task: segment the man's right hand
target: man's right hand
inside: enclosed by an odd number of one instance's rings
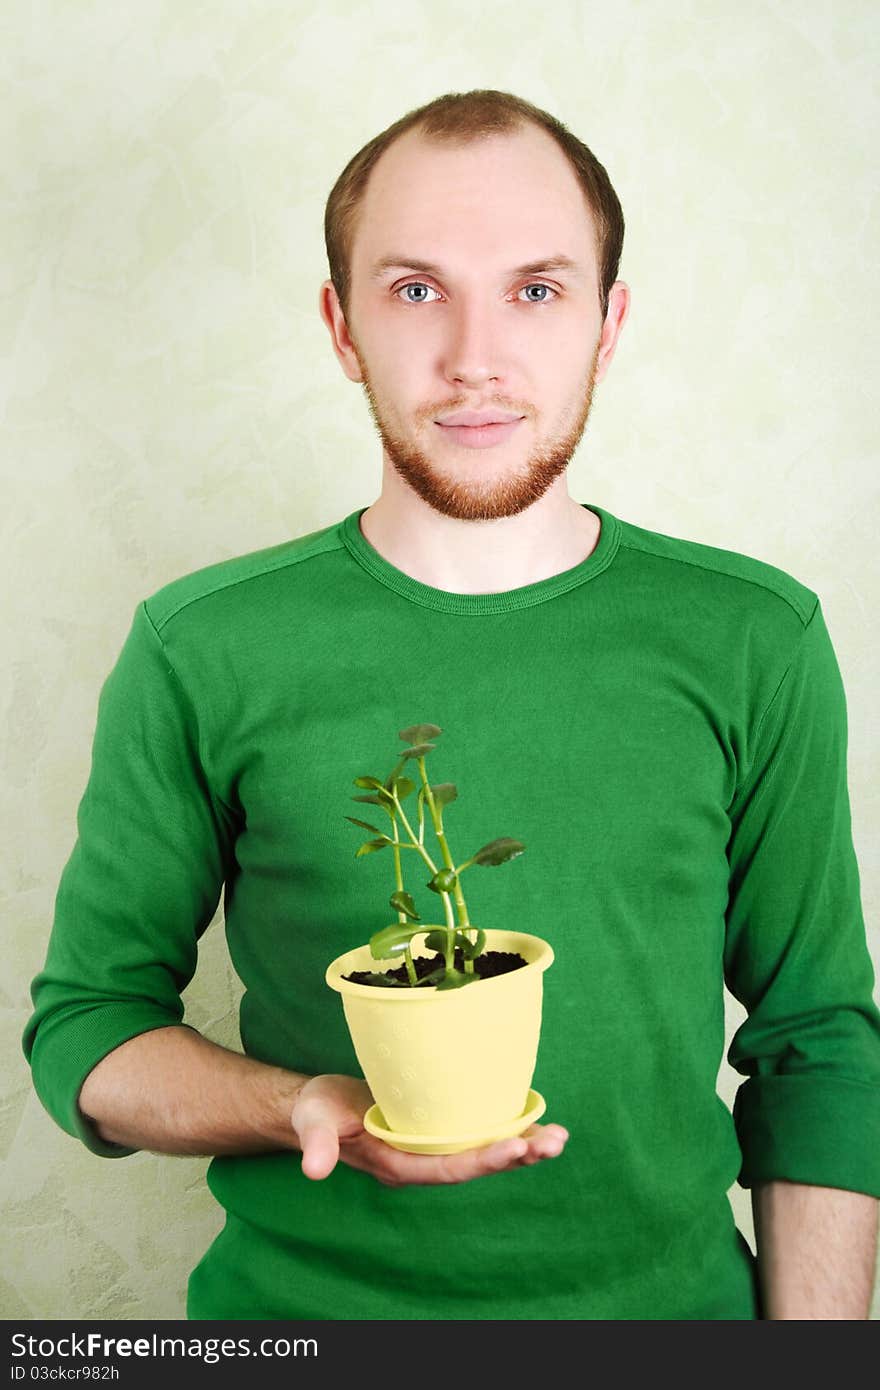
[[[529,1165],[561,1153],[569,1134],[561,1127],[532,1125],[522,1136],[450,1155],[416,1155],[398,1151],[364,1130],[363,1118],[374,1099],[365,1080],[347,1075],[308,1075],[246,1056],[207,1040],[188,1025],[168,1025],[133,1036],[108,1053],[87,1075],[78,1096],[81,1111],[103,1141],[161,1154],[226,1155],[302,1150],[302,1170],[309,1179],[326,1179],[340,1160],[390,1186],[460,1182],[510,1168]]]
[[[363,1116],[375,1101],[365,1081],[345,1075],[329,1074],[312,1077],[300,1088],[291,1112],[291,1123],[302,1149],[302,1171],[310,1179],[325,1179],[340,1161],[368,1173],[387,1186],[462,1182],[512,1168],[530,1165],[561,1153],[569,1136],[562,1126],[533,1124],[519,1137],[501,1140],[487,1146],[444,1155],[417,1155],[396,1150],[364,1129]]]

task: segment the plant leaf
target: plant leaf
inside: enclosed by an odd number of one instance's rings
[[[445,953],[447,942],[447,933],[445,929],[440,928],[436,928],[429,932],[425,939],[425,945],[427,949],[441,954]]]
[[[365,796],[354,796],[350,799],[360,802],[366,802],[381,806],[384,811],[388,814],[393,823],[396,813],[396,809],[394,805],[390,800],[381,798],[373,795],[367,795]]]
[[[408,983],[392,978],[380,973],[367,972],[366,979],[357,983],[362,983],[373,986],[404,988],[410,987]]]
[[[405,945],[405,939],[411,940],[421,933],[426,933],[426,945],[429,950],[442,954],[445,950],[446,944],[446,929],[439,924],[425,923],[418,927],[412,927],[407,923],[398,922],[390,925],[374,935],[371,939],[371,944],[380,937],[384,937],[384,933],[395,934]],[[382,945],[386,944],[383,938]]]
[[[365,776],[353,779],[355,785],[363,787],[373,788],[380,803],[389,806],[394,807],[394,800],[391,794],[379,779]]]
[[[436,744],[428,742],[422,742],[406,750],[401,756],[405,759],[422,756],[433,750]]]
[[[439,894],[445,892],[452,892],[456,881],[457,875],[455,869],[445,868],[436,871],[426,885],[430,890]]]
[[[393,843],[388,836],[382,837],[384,838],[369,841],[364,843],[356,852],[355,857],[359,857],[368,853],[383,849],[388,844]]]
[[[438,968],[432,971],[423,977],[420,978],[418,982],[419,986],[429,986],[434,984],[442,978],[445,972],[445,967],[441,964]]]
[[[459,988],[473,981],[476,981],[479,977],[466,974],[456,969],[452,969],[444,974],[444,976],[437,985],[437,990],[443,990]]]
[[[486,866],[497,866],[516,857],[524,852],[525,846],[521,841],[507,837],[502,837],[488,843],[479,849],[472,857],[472,862]]]
[[[467,959],[474,959],[481,954],[485,946],[486,938],[486,934],[484,930],[480,929],[475,942],[472,942],[466,937],[460,934],[458,943],[461,946],[463,957]]]
[[[374,832],[377,835],[381,836],[385,834],[378,828],[369,823],[349,816],[345,816],[349,821],[356,825]]]
[[[414,901],[410,893],[405,890],[397,890],[391,895],[390,904],[393,908],[404,912],[410,918],[415,921],[420,921],[421,919],[416,909]]]
[[[389,777],[386,783],[386,790],[391,790],[390,782],[394,781],[397,795],[399,800],[403,800],[412,793],[416,784],[410,778],[399,776],[395,778]]]
[[[406,947],[415,935],[419,934],[420,928],[414,928],[405,923],[398,922],[389,925],[371,936],[369,944],[372,956],[376,959],[387,959],[404,952]]]
[[[399,736],[403,741],[417,744],[436,737],[440,735],[442,731],[440,727],[433,724],[425,723],[411,726],[399,732]]]
[[[457,798],[458,794],[456,785],[451,783],[438,783],[431,788],[435,804],[442,805],[448,804]]]

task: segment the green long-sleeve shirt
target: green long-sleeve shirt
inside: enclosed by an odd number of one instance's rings
[[[745,555],[645,530],[589,503],[602,525],[598,545],[584,562],[543,581],[499,593],[461,595],[422,584],[385,561],[359,531],[361,509],[325,529],[182,576],[139,604],[117,662],[101,690],[90,775],[78,812],[78,838],[61,878],[46,965],[32,984],[34,1008],[23,1039],[38,1094],[55,1121],[100,1156],[132,1152],[102,1142],[76,1105],[81,1082],[101,1058],[132,1035],[182,1021],[181,996],[222,892],[230,957],[244,986],[239,1029],[248,1055],[302,1072],[360,1074],[338,996],[323,981],[327,963],[392,920],[393,859],[382,852],[356,858],[357,775],[387,776],[403,748],[396,731],[426,721],[444,730],[426,764],[431,781],[455,781],[459,794],[443,818],[456,863],[496,836],[521,838],[527,852],[503,866],[469,872],[468,910],[477,925],[522,929],[552,943],[534,1085],[571,1136],[562,1157],[463,1184],[390,1187],[341,1162],[326,1181],[304,1178],[297,1151],[212,1159],[207,1182],[229,1217],[189,1280],[190,1318],[471,1319],[723,1319],[760,1317],[754,1258],[733,1222],[727,1189],[778,1178],[880,1194],[880,1026],[851,832],[845,693],[817,595],[784,571]],[[715,1090],[724,1044],[723,981],[748,1012],[726,1055],[742,1076],[732,1115]],[[405,854],[404,880],[425,920],[434,898]]]

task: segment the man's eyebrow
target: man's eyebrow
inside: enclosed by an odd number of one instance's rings
[[[379,280],[391,269],[422,272],[442,279],[445,273],[439,266],[419,259],[396,254],[385,255],[373,265],[370,274],[370,280]],[[583,267],[569,256],[562,254],[556,254],[514,268],[507,273],[512,277],[516,277],[560,270],[567,271],[576,277],[583,275]]]

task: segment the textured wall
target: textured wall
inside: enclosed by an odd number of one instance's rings
[[[141,0],[6,0],[3,19],[2,250],[0,257],[4,591],[10,596],[3,687],[6,966],[0,984],[5,1065],[0,1120],[4,1244],[0,1318],[183,1317],[186,1276],[222,1223],[203,1179],[208,1160],[143,1155],[101,1161],[53,1126],[32,1091],[18,1041],[29,1010],[27,984],[42,964],[59,876],[74,842],[76,808],[87,778],[98,691],[120,648],[136,603],[163,583],[194,568],[325,526],[378,495],[381,453],[359,390],[342,376],[318,313],[324,201],[337,174],[364,141],[409,109],[445,91],[492,85],[520,94],[560,116],[606,163],[628,219],[621,273],[634,295],[630,317],[569,476],[569,491],[644,526],[752,554],[788,570],[819,592],[848,691],[853,822],[868,923],[878,921],[877,642],[868,640],[877,600],[876,253],[878,9],[868,0],[549,0],[360,4],[295,0]],[[187,994],[187,1020],[217,1041],[238,1047],[236,982],[218,921],[202,941],[201,968]],[[740,1078],[722,1060],[717,1088],[730,1106]],[[740,1227],[753,1240],[748,1194],[730,1193]],[[745,1015],[729,997],[729,1036]]]

